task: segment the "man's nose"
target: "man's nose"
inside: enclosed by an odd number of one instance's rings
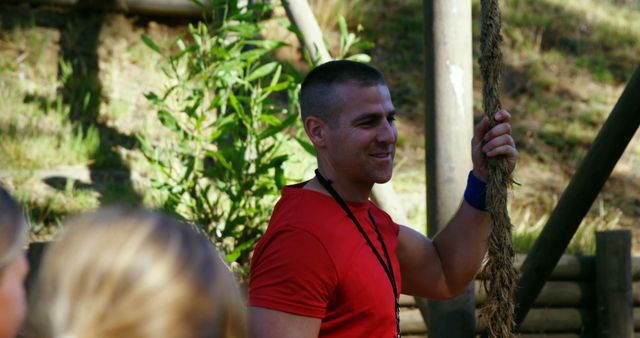
[[[378,132],[378,141],[387,144],[395,144],[397,139],[397,130],[395,126],[392,122],[385,120],[381,125]]]

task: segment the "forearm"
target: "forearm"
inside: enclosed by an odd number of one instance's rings
[[[444,277],[451,293],[457,294],[463,291],[479,270],[486,252],[487,242],[490,231],[489,213],[478,210],[464,202],[445,228],[433,239],[433,243],[438,253]]]
[[[494,115],[499,124],[490,129],[490,120],[486,116],[476,125],[472,142],[472,158],[474,165],[473,174],[468,177],[468,184],[464,197],[465,201],[445,228],[431,240],[405,227],[401,227],[398,243],[397,254],[401,266],[402,278],[402,291],[409,294],[436,299],[445,299],[453,297],[463,292],[479,270],[486,252],[490,228],[489,213],[480,210],[485,209],[485,161],[487,157],[506,156],[510,171],[514,169],[518,158],[518,153],[511,135],[510,114],[505,110],[501,110]]]

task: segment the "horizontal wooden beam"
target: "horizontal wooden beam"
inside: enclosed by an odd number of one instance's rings
[[[519,336],[521,338],[534,338],[541,337],[562,338],[595,337],[595,310],[592,308],[533,308],[529,312],[521,326]],[[405,337],[412,335],[425,335],[427,328],[418,309],[403,309],[400,314],[401,324],[401,331]],[[634,309],[634,321],[635,337],[640,338],[640,306]],[[480,317],[477,323],[476,332],[478,334],[486,329],[486,325]]]
[[[19,1],[13,0],[16,3],[27,3],[35,5],[49,5],[65,7],[79,7],[88,8],[93,10],[122,12],[126,13],[148,15],[168,16],[175,17],[193,18],[202,16],[202,8],[197,5],[192,1],[188,0],[129,0],[95,1],[71,0],[26,0]],[[210,2],[205,0],[205,4]],[[12,0],[8,0],[10,4]]]
[[[555,281],[551,281],[546,283],[533,304],[534,307],[568,307],[566,306],[576,307],[580,306],[585,307],[594,305],[596,300],[595,289],[595,284],[593,281],[589,282]],[[477,288],[476,299],[477,306],[482,305],[486,300],[486,293],[478,284]]]
[[[548,280],[570,280],[574,281],[581,280],[595,280],[595,256],[563,254],[549,276]],[[632,278],[635,282],[640,280],[640,256],[632,256]],[[526,254],[517,254],[514,263],[516,269],[520,270],[527,256]],[[480,279],[486,279],[481,273],[477,278]]]
[[[596,298],[595,281],[550,281],[545,284],[534,302],[533,307],[585,307],[595,305]],[[476,288],[475,298],[476,306],[481,306],[486,299],[486,293],[481,289],[480,281],[476,281],[475,290]],[[633,292],[633,305],[640,307],[640,281],[637,281],[632,284]],[[417,307],[414,297],[406,295],[401,295],[400,300],[401,307]]]

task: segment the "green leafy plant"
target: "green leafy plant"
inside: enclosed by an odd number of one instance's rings
[[[363,53],[358,53],[350,55],[353,49],[366,51],[372,48],[373,44],[368,41],[364,41],[357,34],[361,33],[364,29],[361,25],[358,25],[356,34],[354,32],[349,32],[345,18],[341,15],[338,15],[337,19],[340,32],[340,46],[337,59],[346,59],[354,61],[363,62],[367,63],[371,61],[371,57],[367,54]]]
[[[271,58],[271,53],[283,43],[258,39],[261,27],[258,19],[270,8],[264,4],[255,4],[242,8],[234,1],[214,1],[210,20],[189,26],[187,37],[176,39],[174,51],[164,57],[168,64],[165,71],[172,84],[161,94],[151,92],[146,95],[157,107],[158,119],[176,136],[175,140],[157,144],[140,136],[143,153],[161,172],[161,178],[155,180],[154,186],[166,193],[165,209],[186,218],[202,229],[226,255],[227,260],[244,273],[248,272],[249,252],[266,227],[276,198],[286,181],[282,165],[288,159],[281,146],[289,137],[285,131],[293,124],[298,115],[297,94],[300,80],[288,65]],[[153,50],[164,55],[164,51],[147,36],[141,38]]]

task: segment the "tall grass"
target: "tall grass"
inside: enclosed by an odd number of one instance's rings
[[[19,102],[21,103],[0,108],[0,134],[2,138],[0,145],[0,167],[5,170],[20,171],[53,168],[59,166],[81,164],[87,164],[94,156],[99,146],[99,139],[97,129],[93,127],[83,130],[69,121],[69,105],[62,103],[62,98],[35,97],[20,91],[12,90],[7,90],[0,93],[0,99],[4,102]]]
[[[619,228],[620,219],[623,213],[620,209],[615,208],[613,209],[605,207],[605,203],[602,199],[596,200],[596,206],[581,222],[576,232],[568,246],[566,252],[570,253],[595,254],[595,235],[597,231],[604,231]],[[513,241],[516,252],[525,253],[529,251],[533,246],[537,238],[547,223],[552,210],[542,215],[533,211],[531,207],[527,206],[512,207],[510,211],[513,225]],[[557,198],[554,198],[552,203],[554,207],[557,202]]]

